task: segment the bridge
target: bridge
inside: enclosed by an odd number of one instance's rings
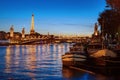
[[[85,41],[86,40],[85,36],[84,38],[79,37],[69,38],[61,38],[57,37],[59,38],[27,38],[19,40],[14,40],[14,39],[10,41],[10,42],[14,44],[14,43],[17,44],[36,44],[49,43],[64,43],[62,42],[71,43]]]

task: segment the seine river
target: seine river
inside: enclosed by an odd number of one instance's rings
[[[112,76],[110,77],[106,76],[108,77],[98,74],[93,74],[81,71],[65,68],[62,67],[61,55],[65,54],[65,52],[69,51],[70,44],[66,43],[63,43],[59,44],[50,44],[32,45],[24,45],[0,46],[0,80],[117,80],[120,78]]]

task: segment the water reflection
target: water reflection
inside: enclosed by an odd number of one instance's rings
[[[36,67],[36,59],[37,61],[36,52],[36,45],[32,46],[33,45],[28,46],[30,47],[26,46],[27,47],[26,51],[27,49],[27,53],[23,53],[25,57],[24,59],[25,63],[24,67],[27,69],[32,70],[34,70]]]
[[[62,68],[61,55],[67,51],[69,51],[69,47],[65,50],[63,51],[65,45],[63,44],[45,44],[43,45],[23,45],[9,46],[6,48],[5,63],[6,66],[4,71],[5,73],[9,73],[16,74],[16,73],[20,75],[25,75],[33,79],[35,79],[35,77],[41,77],[42,79],[42,76],[54,76],[58,77],[62,75],[62,71],[61,73]],[[65,44],[68,46],[69,46],[69,44]],[[38,75],[38,73],[40,74],[42,75]],[[9,78],[11,78],[10,76]]]
[[[65,79],[70,80],[78,80],[76,79],[83,80],[96,80],[94,76],[94,75],[87,73],[77,70],[68,68],[67,67],[63,67],[62,73]]]
[[[0,79],[7,80],[11,79],[14,80],[18,79],[21,80],[98,80],[102,79],[104,80],[108,80],[108,77],[101,75],[92,75],[88,73],[83,72],[70,69],[66,68],[62,68],[62,66],[61,55],[65,54],[65,52],[69,51],[69,48],[70,44],[64,43],[60,44],[53,44],[29,45],[19,45],[3,47],[1,48],[0,46],[0,53],[1,51],[0,58],[1,58],[0,61]],[[112,76],[110,79],[114,79]]]
[[[9,73],[10,72],[12,71],[7,69],[11,68],[10,67],[10,63],[12,62],[11,59],[11,53],[12,49],[11,51],[10,47],[7,47],[6,52],[6,57],[5,55],[6,63],[5,62],[6,66],[5,72]]]

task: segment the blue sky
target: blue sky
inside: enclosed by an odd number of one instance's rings
[[[0,30],[4,30],[4,31],[8,32],[11,25],[14,25],[14,30],[20,32],[21,32],[22,28],[24,27],[26,31],[26,33],[29,33],[31,24],[31,19],[32,13],[34,13],[35,25],[35,31],[40,33],[43,34],[47,34],[47,32],[51,33],[52,34],[72,34],[87,35],[91,35],[93,32],[93,28],[96,21],[97,23],[97,19],[99,15],[105,8],[105,0],[0,0]]]

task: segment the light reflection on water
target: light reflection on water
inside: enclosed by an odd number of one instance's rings
[[[69,48],[70,44],[64,43],[60,44],[53,44],[29,45],[25,45],[7,46],[1,46],[0,49],[0,80],[7,80],[11,79],[13,80],[17,79],[22,80],[99,80],[103,79],[104,80],[108,80],[108,78],[104,76],[98,75],[94,75],[80,71],[78,71],[66,68],[62,68],[62,66],[61,55],[65,54],[65,52],[69,51]]]

